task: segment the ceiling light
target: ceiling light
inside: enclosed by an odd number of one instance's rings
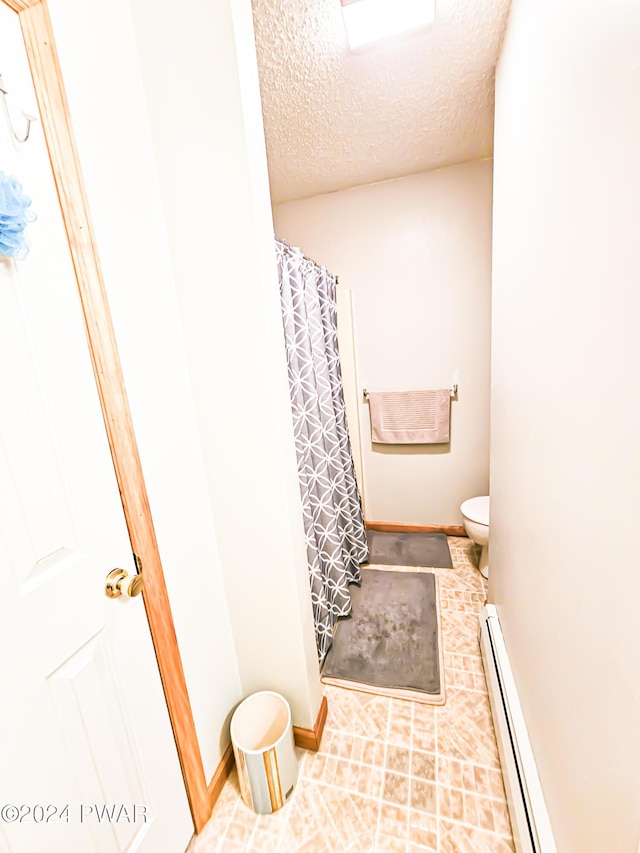
[[[343,15],[350,48],[355,50],[372,42],[381,40],[431,24],[435,18],[435,0],[341,0]]]

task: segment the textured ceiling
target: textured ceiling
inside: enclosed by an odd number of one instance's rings
[[[494,70],[510,0],[436,0],[436,21],[429,29],[354,53],[349,50],[342,20],[340,0],[253,0],[254,20],[272,198],[277,203],[493,155],[493,92]]]

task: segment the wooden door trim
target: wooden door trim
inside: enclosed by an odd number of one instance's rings
[[[372,521],[366,521],[366,529],[380,532],[401,533],[443,533],[448,536],[459,537],[466,537],[466,533],[463,526],[451,525],[424,525],[404,523]]]
[[[211,807],[214,806],[221,792],[225,782],[232,770],[235,762],[235,758],[233,750],[233,745],[230,743],[224,752],[211,780],[208,785],[208,792],[210,799]]]
[[[18,14],[24,39],[44,133],[74,269],[97,388],[133,553],[140,557],[145,584],[143,598],[195,829],[199,833],[210,815],[211,803],[171,611],[118,351],[71,123],[65,91],[46,0],[0,0]]]
[[[326,696],[323,696],[321,702],[314,726],[311,730],[303,727],[293,726],[294,739],[296,746],[315,752],[319,750],[328,712],[328,704]]]

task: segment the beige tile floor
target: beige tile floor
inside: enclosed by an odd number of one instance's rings
[[[466,538],[448,538],[455,568],[435,570],[439,580],[442,636],[444,645],[446,704],[438,707],[325,686],[329,710],[321,748],[317,754],[299,751],[300,778],[289,803],[273,815],[257,816],[241,802],[235,769],[227,781],[204,832],[190,844],[188,853],[220,853],[227,851],[358,853],[385,851],[449,853],[506,853],[514,850],[484,676],[477,641],[477,616],[485,597],[485,583],[476,568],[475,546]]]

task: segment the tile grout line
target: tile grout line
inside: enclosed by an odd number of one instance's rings
[[[411,815],[412,803],[413,781],[413,753],[415,713],[415,704],[411,703],[411,722],[409,740],[409,762],[408,785],[407,819],[406,834],[406,841],[405,850],[409,851],[411,828]]]
[[[339,756],[333,756],[328,753],[319,753],[329,757],[333,757],[341,761],[361,767],[370,768],[375,769],[377,765],[370,764]],[[435,753],[428,750],[422,750],[416,749],[415,752],[426,755],[436,757]],[[466,762],[483,769],[499,769],[488,765],[477,764],[472,762]],[[410,752],[414,750],[403,745],[391,743],[390,746],[400,749],[405,749]],[[389,772],[391,772],[397,775],[406,776],[411,775],[395,769]],[[315,777],[303,776],[313,781]],[[380,740],[377,742],[383,744]],[[427,779],[424,781],[433,781]]]
[[[382,786],[381,786],[378,798],[378,817],[374,845],[374,849],[378,848],[382,815],[383,794],[384,788],[386,770],[387,752],[391,726],[391,712],[393,700],[390,700],[387,712],[387,719],[386,734],[384,746],[382,765]]]
[[[500,767],[494,764],[483,763],[472,759],[459,758],[443,754],[442,758],[458,762],[460,764],[468,764],[475,767],[492,771],[499,771]],[[319,751],[317,755],[332,757],[360,766],[373,767],[377,766],[361,760],[357,760],[327,752]],[[436,756],[436,751],[434,747],[434,750],[424,749],[416,749],[415,751],[421,753]],[[408,749],[405,744],[390,742],[389,745],[393,747]],[[381,745],[386,743],[382,740],[377,740],[370,738],[365,738]],[[475,692],[462,688],[455,688],[467,693]],[[394,770],[393,772],[404,776],[401,771]],[[446,707],[444,706],[429,706],[435,710],[439,707]],[[334,730],[334,733],[341,733]],[[459,787],[457,786],[448,786],[451,787]]]
[[[304,781],[309,783],[341,792],[351,794],[376,803],[376,798],[370,795],[364,794],[357,790],[353,790],[346,788],[318,779],[304,777]],[[439,785],[439,787],[445,787],[463,794],[471,794],[481,798],[486,799],[493,803],[497,803],[506,807],[508,803],[503,799],[482,795],[476,792],[454,786]],[[459,824],[467,827],[480,830],[489,833],[493,832],[504,837],[511,837],[501,832],[470,824],[453,817],[441,817],[448,822]],[[431,812],[416,807],[412,810],[434,817],[439,817]],[[400,806],[397,802],[380,798],[381,804]],[[433,783],[437,788],[439,783],[435,779]],[[419,777],[410,777],[414,779]],[[423,780],[429,782],[432,780]]]
[[[256,833],[257,828],[258,824],[258,818],[256,818],[255,822],[247,843],[247,850],[253,850],[253,840]]]
[[[507,834],[496,829],[492,830],[482,827],[451,817],[443,818],[447,823],[458,825],[471,830],[489,835],[495,835],[502,839],[507,839],[512,840],[513,838],[512,834]]]
[[[242,797],[238,796],[226,824],[224,831],[221,835],[218,846],[218,849],[221,849],[223,844],[225,840],[229,840],[233,843],[232,839],[227,839],[227,833],[232,823],[233,823],[233,819],[238,809],[238,805]]]

